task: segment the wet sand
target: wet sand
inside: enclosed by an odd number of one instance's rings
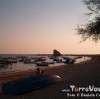
[[[98,86],[99,88],[100,84],[100,61],[95,59],[94,60],[90,60],[85,62],[71,65],[68,66],[64,65],[66,66],[61,66],[52,68],[48,68],[43,71],[46,73],[55,74],[59,75],[62,79],[62,81],[56,84],[49,86],[48,87],[36,90],[23,95],[17,96],[7,95],[3,95],[1,92],[0,95],[0,99],[66,99],[68,98],[66,94],[61,92],[62,90],[63,89],[64,89],[71,85],[74,85],[84,87],[82,86],[88,87],[89,85],[93,85],[97,87]],[[34,73],[33,69],[28,71],[24,71],[24,72],[8,74],[0,75],[0,79],[1,83],[2,86],[2,82],[6,82],[10,80],[16,79],[27,76],[35,74]],[[78,98],[70,97],[69,99],[80,99]],[[86,97],[85,99],[87,99]]]

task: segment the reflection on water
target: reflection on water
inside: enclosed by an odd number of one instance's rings
[[[22,62],[16,62],[18,63],[14,63],[4,68],[1,68],[0,66],[0,73],[9,72],[22,71],[27,70],[31,70],[36,68],[37,67],[36,64],[31,63],[33,64],[25,64]],[[79,63],[84,61],[92,59],[89,57],[80,57],[82,58],[77,58],[75,62],[75,63]],[[65,65],[65,63],[59,63],[55,62],[55,64],[49,64],[49,66],[43,67],[39,67],[42,68],[47,68],[56,66]],[[51,58],[47,56],[42,56],[43,57],[47,58],[46,59],[45,63],[46,62],[53,62],[53,59],[49,59]],[[36,56],[29,55],[26,57],[30,58],[41,57],[41,56]],[[66,57],[74,58],[77,56],[68,56]],[[17,56],[12,56],[15,57]],[[60,56],[60,58],[61,58],[61,57]]]

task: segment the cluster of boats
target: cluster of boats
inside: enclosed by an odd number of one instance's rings
[[[49,66],[50,64],[61,63],[70,64],[71,62],[71,64],[75,62],[77,60],[75,59],[81,58],[83,57],[76,57],[72,58],[65,56],[60,57],[62,56],[58,57],[50,56],[38,56],[34,57],[36,56],[31,57],[23,56],[17,56],[15,57],[0,57],[0,68],[4,68],[8,67],[8,66],[13,64],[14,63],[22,62],[24,64],[35,64],[37,66]],[[52,61],[47,61],[47,57],[51,60]]]
[[[0,68],[6,68],[10,65],[14,64],[12,63],[17,63],[17,59],[12,57],[0,57]]]

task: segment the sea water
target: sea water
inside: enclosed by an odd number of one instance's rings
[[[25,64],[22,62],[16,62],[18,63],[13,63],[13,64],[8,66],[5,68],[0,68],[0,73],[4,73],[13,72],[22,71],[29,70],[33,70],[37,68],[36,64]],[[1,55],[0,56],[1,57],[12,57],[23,56],[27,56],[28,58],[35,57],[45,57],[47,62],[52,62],[54,61],[47,56],[34,55],[30,54],[29,55],[25,54],[26,55],[18,54],[3,54]],[[51,65],[45,67],[43,66],[39,68],[46,68],[58,66],[65,65],[65,63],[56,63],[55,61],[55,64],[49,64]],[[77,61],[74,63],[79,63],[84,61],[92,59],[89,57],[83,57],[75,60]],[[72,58],[77,57],[75,56],[66,56]]]

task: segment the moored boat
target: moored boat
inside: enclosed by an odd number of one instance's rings
[[[34,61],[24,61],[24,64],[34,64]]]
[[[37,89],[47,87],[48,86],[59,82],[62,81],[61,77],[57,75],[49,74],[44,74],[46,75],[31,76],[24,78],[23,78],[16,80],[8,82],[3,84],[2,89],[2,93],[5,94],[17,95],[26,93]]]
[[[35,63],[37,66],[49,66],[49,63],[47,62],[39,62]]]

